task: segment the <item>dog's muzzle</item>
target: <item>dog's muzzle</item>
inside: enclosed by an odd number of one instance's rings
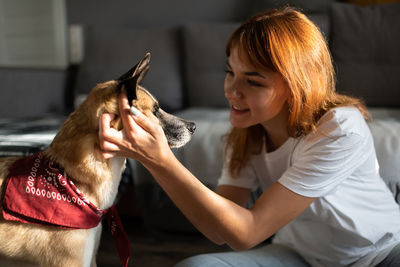
[[[186,126],[186,127],[191,134],[192,134],[194,133],[196,128],[196,124],[192,122],[188,122]]]

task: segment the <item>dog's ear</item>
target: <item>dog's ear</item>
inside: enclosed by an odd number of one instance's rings
[[[133,75],[135,72],[139,64],[140,63],[138,63],[127,72],[119,77],[117,80],[119,83],[120,81],[120,83],[125,81],[133,77]]]
[[[146,53],[146,55],[141,59],[142,60],[127,72],[119,77],[117,80],[117,81],[122,82],[131,78],[135,76],[141,77],[142,78],[138,79],[138,84],[140,84],[140,83],[146,74],[149,68],[149,64],[151,55],[150,53]]]
[[[138,77],[137,82],[137,84],[141,84],[141,83],[143,79],[147,73],[149,69],[149,66],[151,54],[150,53],[146,53],[146,54],[142,60],[138,63],[136,70],[133,75]]]
[[[136,92],[138,83],[137,82],[138,76],[134,76],[128,79],[127,79],[121,83],[121,89],[123,84],[124,85],[126,89],[127,96],[129,104],[132,106],[132,101],[138,98]]]
[[[151,57],[150,53],[146,53],[146,54],[143,59],[126,73],[119,77],[118,80],[120,88],[124,85],[125,85],[127,92],[128,100],[130,104],[131,106],[132,104],[132,100],[136,99],[137,97],[136,93],[137,87],[141,82],[149,69],[150,55]]]

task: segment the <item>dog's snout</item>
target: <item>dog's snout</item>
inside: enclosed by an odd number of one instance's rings
[[[193,134],[196,128],[196,124],[192,122],[188,122],[186,128],[187,126],[187,128],[191,134]]]

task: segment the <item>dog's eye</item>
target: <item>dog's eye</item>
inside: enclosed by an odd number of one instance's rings
[[[153,110],[153,114],[156,114],[159,110],[160,108],[158,104],[156,104],[155,106],[154,104]]]

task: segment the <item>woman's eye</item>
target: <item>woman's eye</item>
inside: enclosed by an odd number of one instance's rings
[[[252,80],[248,80],[248,83],[253,86],[257,86],[258,87],[263,85],[257,82]]]
[[[233,71],[227,70],[225,70],[225,72],[228,76],[229,75],[233,76],[234,75]]]

